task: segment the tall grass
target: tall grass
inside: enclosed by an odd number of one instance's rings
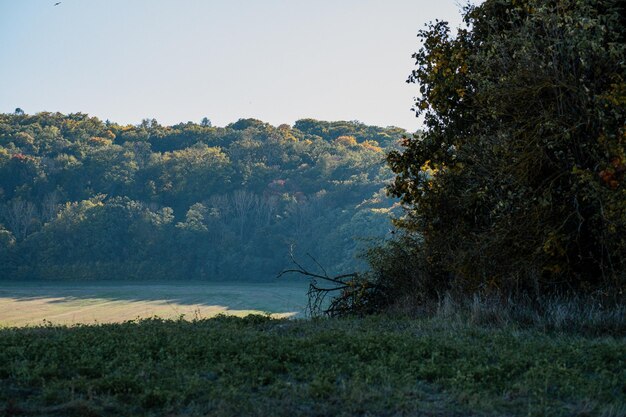
[[[615,336],[626,336],[626,307],[622,304],[614,304],[606,305],[592,299],[580,297],[553,297],[532,301],[528,299],[519,300],[509,299],[504,300],[494,297],[483,296],[476,294],[469,299],[456,298],[447,292],[431,309],[419,308],[412,310],[421,314],[425,313],[436,319],[450,323],[459,322],[482,326],[516,326],[520,328],[549,332],[559,332],[592,336],[610,335]],[[404,306],[396,306],[396,312],[403,311],[407,313],[411,311],[406,300]]]

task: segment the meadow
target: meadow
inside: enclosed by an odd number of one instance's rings
[[[148,319],[121,323],[70,327],[50,325],[0,329],[0,415],[79,416],[411,416],[626,416],[626,345],[624,337],[581,335],[521,328],[513,325],[489,326],[458,320],[435,318],[425,319],[372,316],[365,318],[294,320],[251,315],[245,317],[219,316],[211,319],[187,320]]]
[[[163,318],[209,318],[221,314],[241,316],[253,313],[260,314],[270,314],[274,317],[285,317],[302,316],[306,300],[306,281],[282,280],[268,283],[219,283],[193,282],[182,284],[170,283],[142,283],[98,282],[88,283],[80,282],[48,283],[30,282],[10,283],[4,282],[0,287],[0,327],[38,325],[45,322],[62,325],[112,323],[156,316]]]

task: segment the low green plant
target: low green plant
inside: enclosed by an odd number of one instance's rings
[[[626,414],[626,342],[623,336],[597,336],[534,328],[525,329],[512,322],[493,323],[467,318],[452,308],[430,319],[373,316],[333,320],[319,319],[306,321],[276,320],[260,315],[246,318],[223,317],[195,321],[153,319],[95,326],[7,328],[0,330],[0,415],[85,415],[102,416],[125,415],[311,416],[316,415],[427,415],[622,416]]]

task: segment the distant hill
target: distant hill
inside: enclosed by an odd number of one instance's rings
[[[290,246],[301,259],[309,252],[331,271],[353,270],[360,265],[355,256],[372,239],[383,239],[390,228],[389,217],[393,202],[385,196],[384,188],[393,176],[384,163],[384,155],[406,132],[401,128],[367,126],[358,122],[328,122],[306,119],[276,127],[255,119],[242,119],[225,127],[213,127],[207,119],[199,124],[190,122],[164,127],[155,120],[145,120],[139,125],[121,125],[82,114],[41,113],[30,115],[20,113],[0,115],[0,279],[144,279],[265,280],[289,265],[288,253]]]

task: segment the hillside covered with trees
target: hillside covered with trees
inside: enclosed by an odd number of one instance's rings
[[[82,114],[39,113],[31,116],[18,109],[14,114],[0,114],[0,278],[5,279],[161,279],[260,280],[270,278],[289,264],[288,254],[291,247],[299,257],[309,253],[334,272],[358,267],[356,256],[368,238],[382,238],[389,232],[392,203],[383,192],[392,175],[384,163],[384,156],[406,132],[402,129],[371,127],[358,122],[325,122],[309,119],[275,127],[255,119],[243,119],[224,127],[214,127],[206,117],[200,124],[190,122],[164,127],[155,120],[145,120],[139,125],[121,125]]]

